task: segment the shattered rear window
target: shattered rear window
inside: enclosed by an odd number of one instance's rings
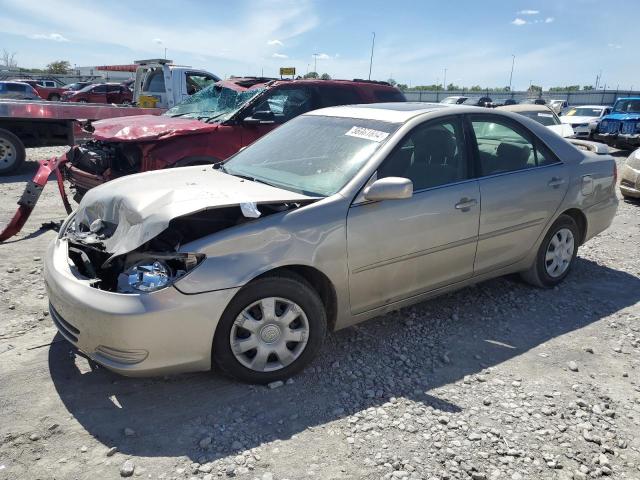
[[[168,110],[165,115],[173,117],[181,116],[189,118],[206,119],[216,119],[222,121],[228,118],[246,104],[246,103],[257,95],[265,90],[261,87],[240,92],[217,84],[208,87],[193,95],[180,104]]]

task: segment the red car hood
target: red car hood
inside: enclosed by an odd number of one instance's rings
[[[93,123],[94,130],[93,135],[95,139],[105,141],[121,141],[125,142],[157,140],[198,133],[212,132],[218,128],[218,124],[208,124],[197,120],[164,116],[146,115],[139,115],[101,120]]]

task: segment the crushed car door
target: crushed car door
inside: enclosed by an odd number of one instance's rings
[[[347,220],[347,238],[350,300],[352,313],[357,314],[472,277],[477,240],[480,206],[479,187],[471,172],[462,121],[456,116],[428,122],[417,127],[404,138],[377,170],[377,178],[392,177],[410,178],[413,183],[414,192],[412,198],[372,202],[355,202],[349,210]]]

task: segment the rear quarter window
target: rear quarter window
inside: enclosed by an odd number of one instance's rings
[[[380,89],[373,92],[374,99],[378,102],[405,102],[406,98],[402,92],[398,90],[394,89]]]
[[[358,92],[353,89],[348,87],[328,86],[320,86],[318,90],[319,92],[321,107],[327,107],[343,105],[348,105],[362,103],[362,100]]]

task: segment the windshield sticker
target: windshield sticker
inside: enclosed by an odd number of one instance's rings
[[[538,116],[542,117],[551,118],[553,117],[553,115],[549,113],[538,113]]]
[[[388,137],[389,133],[377,130],[361,127],[353,126],[345,135],[368,140],[376,142],[381,142]]]

